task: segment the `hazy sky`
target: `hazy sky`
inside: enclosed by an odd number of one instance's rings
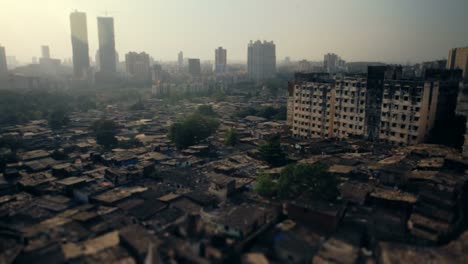
[[[50,45],[52,57],[71,58],[71,47],[69,17],[70,12],[76,9],[87,13],[90,55],[93,59],[97,48],[97,16],[104,16],[106,9],[115,19],[116,47],[122,60],[127,51],[146,51],[157,60],[176,60],[178,51],[183,50],[185,57],[198,57],[204,60],[213,60],[215,47],[222,46],[228,49],[228,60],[246,60],[246,47],[250,39],[273,40],[277,46],[277,58],[282,59],[286,56],[296,59],[322,60],[325,53],[334,51],[348,61],[360,61],[415,62],[435,59],[446,58],[450,47],[468,46],[468,0],[189,0],[0,0],[0,44],[6,47],[7,55],[14,55],[22,61],[30,61],[32,56],[40,57],[40,45]]]

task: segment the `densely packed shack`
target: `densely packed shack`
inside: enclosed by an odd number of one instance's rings
[[[418,145],[407,147],[391,147],[353,139],[344,141],[324,140],[301,141],[291,137],[285,121],[268,119],[252,115],[243,116],[236,113],[249,107],[284,105],[285,100],[252,99],[242,103],[228,98],[223,102],[209,103],[219,123],[215,133],[189,147],[177,148],[167,135],[170,126],[198,108],[199,104],[185,101],[176,106],[166,105],[156,100],[148,100],[144,110],[127,110],[111,104],[105,110],[71,113],[68,126],[51,131],[46,121],[35,121],[2,129],[1,138],[17,139],[21,144],[18,148],[1,147],[2,155],[11,154],[15,157],[5,164],[0,175],[0,258],[2,263],[30,263],[39,259],[45,263],[172,263],[225,263],[229,261],[248,263],[294,263],[315,262],[355,263],[363,261],[376,261],[380,263],[409,262],[427,258],[454,263],[467,262],[463,246],[467,242],[465,230],[467,164],[456,150],[436,145]],[[97,138],[93,125],[98,120],[111,120],[115,125],[116,144],[105,146]],[[270,149],[280,148],[283,164],[271,164],[263,159]],[[313,188],[313,184],[335,184],[337,193],[332,197],[321,195],[325,190]],[[294,197],[281,195],[282,188],[299,188]],[[332,178],[333,182],[313,182],[316,173]],[[268,184],[269,192],[259,193],[260,184]],[[279,142],[277,146],[268,140],[276,135]]]

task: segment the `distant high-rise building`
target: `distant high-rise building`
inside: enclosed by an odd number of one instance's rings
[[[39,59],[39,63],[43,68],[44,69],[50,73],[54,73],[56,72],[58,67],[61,63],[62,62],[58,59],[53,59],[52,57],[51,59],[49,46],[44,46],[41,46],[41,56]]]
[[[97,70],[100,70],[100,54],[99,50],[100,49],[96,50],[95,59],[96,60],[95,65]],[[115,52],[116,64],[118,64],[120,60],[119,59],[119,55],[117,51]],[[91,62],[91,59],[90,60]]]
[[[115,45],[114,24],[114,19],[111,17],[97,17],[98,27],[99,51],[99,57],[100,71],[106,73],[116,73],[116,62],[117,64],[116,55]]]
[[[7,61],[7,65],[8,69],[13,69],[19,66],[19,62],[16,58],[15,56],[6,56]]]
[[[130,52],[125,55],[126,61],[125,59],[126,69],[127,73],[135,80],[140,81],[149,81],[151,77],[150,66],[150,59],[148,54],[144,52],[138,53],[134,52]]]
[[[49,59],[50,59],[50,51],[49,46],[43,45],[42,47],[41,45],[41,50],[42,58]]]
[[[455,48],[450,50],[447,62],[447,69],[461,69],[463,72],[463,77],[464,79],[468,79],[468,47],[464,47],[462,48]]]
[[[188,59],[188,63],[189,73],[193,76],[200,76],[201,74],[201,70],[200,59]]]
[[[215,72],[219,74],[221,73],[225,73],[226,72],[227,62],[227,50],[222,48],[223,47],[220,47],[215,50]]]
[[[276,73],[276,49],[275,45],[273,41],[269,42],[263,41],[265,42],[258,41],[254,42],[250,41],[248,48],[248,70],[249,76],[253,79],[257,81],[264,80],[273,77]]]
[[[312,67],[310,62],[306,60],[302,60],[298,62],[298,71],[301,72],[306,73],[311,71]]]
[[[343,60],[337,55],[333,53],[329,53],[324,55],[324,59],[323,66],[325,71],[329,73],[336,73],[340,71],[344,70],[346,62]]]
[[[178,71],[181,72],[183,68],[184,60],[183,52],[181,50],[178,54]]]
[[[5,48],[2,46],[0,46],[0,78],[5,77],[7,76],[8,72],[6,56]]]
[[[73,64],[74,74],[75,78],[80,79],[84,78],[90,66],[89,51],[88,39],[87,24],[86,13],[82,12],[74,12],[70,14],[71,37],[73,57]]]

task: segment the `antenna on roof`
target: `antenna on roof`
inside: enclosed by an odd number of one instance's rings
[[[109,16],[109,14],[114,14],[118,12],[105,10],[100,12],[103,14],[105,15],[103,16]]]

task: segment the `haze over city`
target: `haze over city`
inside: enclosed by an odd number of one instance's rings
[[[230,1],[198,0],[194,1],[178,0],[165,1],[143,0],[134,1],[126,0],[40,0],[2,0],[0,14],[1,45],[8,47],[8,54],[14,54],[20,61],[27,62],[40,55],[39,45],[49,45],[55,58],[71,58],[69,13],[74,10],[87,12],[90,55],[94,57],[97,47],[97,34],[96,17],[108,15],[115,18],[116,50],[122,55],[130,51],[145,51],[158,60],[175,61],[177,52],[183,49],[187,57],[198,57],[204,60],[213,60],[213,47],[223,46],[229,50],[229,60],[234,61],[246,61],[246,44],[250,40],[275,40],[278,60],[288,56],[295,60],[306,59],[319,61],[327,52],[335,52],[348,61],[377,61],[399,63],[427,61],[447,57],[448,48],[466,45],[468,41],[467,15],[468,1],[462,0],[439,1],[435,0],[390,1],[376,0],[345,1],[341,0],[323,1],[301,0],[286,1],[278,0],[244,0]]]
[[[93,0],[0,0],[0,264],[68,263],[127,264],[224,264],[304,264],[335,264],[468,263],[468,0]]]

